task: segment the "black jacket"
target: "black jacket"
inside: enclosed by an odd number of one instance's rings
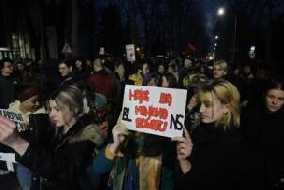
[[[17,81],[11,77],[7,77],[3,76],[0,74],[0,109],[6,109],[10,106],[8,105],[15,100],[15,91],[17,83]]]
[[[243,135],[247,141],[252,147],[257,149],[263,153],[265,159],[267,179],[269,188],[279,183],[280,182],[280,178],[284,178],[284,156],[283,152],[284,142],[284,129],[283,125],[284,121],[284,109],[279,110],[278,112],[272,113],[267,110],[264,105],[259,105],[253,108],[249,108],[243,113],[242,126]]]
[[[193,131],[192,139],[194,144],[192,153],[189,159],[192,165],[191,169],[188,173],[182,174],[181,171],[177,178],[176,185],[178,190],[187,189],[195,190],[196,189],[223,189],[229,190],[252,189],[262,189],[263,174],[262,163],[254,163],[254,157],[242,143],[237,129],[225,129],[216,127],[212,125],[202,125]]]
[[[46,135],[51,135],[50,137],[44,136],[44,134],[40,132],[35,132],[33,133],[42,137],[37,136],[33,137],[27,150],[23,156],[18,158],[18,161],[30,169],[33,173],[43,178],[41,186],[45,189],[59,190],[76,190],[80,190],[83,184],[83,176],[85,175],[88,165],[92,159],[95,146],[102,143],[102,139],[100,133],[99,128],[93,125],[90,125],[90,121],[86,116],[82,116],[76,123],[65,135],[61,135],[58,132],[54,137],[48,129],[44,131],[49,131]],[[40,125],[38,129],[34,130],[40,130]],[[50,141],[45,140],[50,138]],[[39,139],[38,141],[33,139]]]

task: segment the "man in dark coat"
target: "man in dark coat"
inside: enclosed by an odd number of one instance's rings
[[[0,108],[3,109],[7,109],[10,103],[14,101],[15,99],[15,88],[17,84],[16,80],[14,80],[11,76],[13,72],[13,66],[11,61],[7,59],[5,60],[1,60],[0,63],[0,68],[1,72],[0,77]]]

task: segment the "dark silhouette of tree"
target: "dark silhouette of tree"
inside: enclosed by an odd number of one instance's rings
[[[122,36],[123,38],[120,13],[117,6],[113,4],[105,8],[102,14],[102,19],[100,23],[101,29],[99,32],[99,43],[101,47],[105,47],[106,52],[107,52],[113,55],[117,56],[122,54],[123,46],[122,42],[123,42]]]

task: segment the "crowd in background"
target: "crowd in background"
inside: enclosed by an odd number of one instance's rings
[[[11,61],[7,59],[0,61],[0,108],[22,114],[24,121],[24,131],[16,131],[14,123],[4,118],[0,117],[0,152],[16,152],[16,174],[22,190],[41,189],[81,189],[146,190],[197,189],[213,188],[224,189],[284,189],[284,158],[282,148],[284,144],[283,113],[284,95],[283,76],[277,76],[263,69],[254,70],[252,65],[247,64],[231,69],[224,59],[205,62],[191,57],[153,60],[147,60],[131,63],[119,58],[107,57],[99,57],[92,60],[76,57],[38,64],[30,60]],[[124,92],[124,88],[126,84],[135,85],[158,86],[168,88],[179,88],[187,90],[185,128],[185,137],[173,139],[130,131],[121,121],[121,114]],[[0,168],[0,175],[10,175],[10,172]]]

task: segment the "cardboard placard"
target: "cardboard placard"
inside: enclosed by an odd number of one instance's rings
[[[105,53],[104,47],[100,47],[99,51],[99,55],[104,55]]]
[[[130,62],[134,62],[136,60],[135,55],[135,48],[134,44],[130,44],[126,45],[126,50],[127,60]]]
[[[15,122],[17,130],[20,131],[26,130],[25,129],[25,128],[23,124],[24,122],[23,118],[21,114],[9,111],[5,109],[0,109],[0,116],[2,116],[10,120]]]
[[[185,119],[185,115],[186,97],[187,91],[182,89],[164,88],[160,87],[148,86],[142,86],[126,85],[125,90],[123,105],[122,116],[122,122],[126,125],[128,129],[151,134],[168,137],[181,137],[183,134],[184,123]]]

